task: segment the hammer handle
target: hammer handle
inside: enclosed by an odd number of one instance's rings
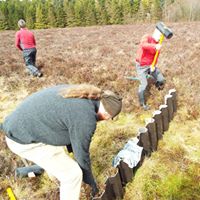
[[[10,200],[16,200],[15,196],[11,188],[12,187],[8,187],[7,189],[7,193],[9,197]]]
[[[151,65],[151,71],[154,71],[155,67],[155,65],[158,55],[159,51],[157,50],[155,55],[154,58],[154,59]],[[159,41],[159,44],[163,44],[162,43],[164,39],[164,35],[162,34]]]

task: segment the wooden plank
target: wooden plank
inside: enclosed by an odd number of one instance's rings
[[[149,135],[151,144],[151,149],[152,151],[156,151],[157,149],[157,143],[158,145],[156,130],[155,120],[152,118],[148,118],[144,121],[146,122],[146,127],[148,130]]]
[[[166,95],[165,96],[165,103],[168,107],[168,114],[169,122],[173,119],[173,115],[174,111],[173,110],[173,106],[172,95],[168,95],[170,94]]]
[[[96,197],[92,199],[94,200],[111,200],[122,199],[124,194],[124,190],[122,186],[122,183],[120,178],[119,169],[115,175],[110,177],[107,179],[105,185],[106,183],[105,190],[100,197]]]
[[[122,160],[118,166],[120,177],[122,185],[123,186],[124,186],[129,182],[132,180],[133,174],[133,169],[128,166],[129,165],[124,162]]]
[[[138,145],[142,147],[143,147],[143,152],[145,156],[150,157],[151,155],[151,145],[149,136],[148,129],[146,127],[142,127],[138,129],[138,136],[139,140]]]
[[[161,105],[159,108],[162,114],[163,127],[163,131],[167,131],[169,127],[169,119],[168,106],[166,105]]]
[[[169,95],[172,95],[173,107],[173,111],[176,112],[177,110],[177,96],[176,89],[170,89],[169,91]]]
[[[163,129],[163,125],[162,114],[160,110],[156,110],[155,112],[154,110],[153,117],[154,121],[155,119],[156,128],[157,138],[158,140],[162,139],[163,135],[163,131],[164,133]]]

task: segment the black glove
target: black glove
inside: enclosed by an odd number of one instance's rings
[[[91,198],[93,198],[99,191],[99,190],[95,181],[91,170],[86,170],[82,168],[83,174],[83,180],[85,183],[90,185],[91,187]]]
[[[99,190],[96,184],[93,186],[91,186],[92,188],[91,194],[92,198],[95,197],[96,194],[98,194]]]
[[[91,170],[88,170],[81,168],[83,173],[83,179],[84,183],[88,184],[92,187],[96,185],[96,182],[95,181]]]
[[[155,86],[159,89],[157,90],[162,90],[164,87],[164,82],[160,82],[158,80],[155,84]]]
[[[73,150],[71,144],[67,145],[66,146],[69,154],[70,153],[72,152],[73,154]]]

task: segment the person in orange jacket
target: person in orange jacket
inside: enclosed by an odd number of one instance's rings
[[[157,49],[160,53],[161,45],[159,42],[161,36],[161,32],[157,29],[155,29],[152,35],[145,34],[142,38],[140,42],[139,47],[136,54],[136,69],[137,73],[140,83],[138,91],[138,94],[140,106],[142,106],[144,110],[148,110],[150,108],[149,107],[146,103],[145,96],[145,92],[148,84],[147,77],[150,74],[156,80],[156,84],[155,84],[158,89],[162,89],[164,85],[165,80],[162,74],[159,69],[155,66],[154,70],[152,72],[151,67],[151,65],[154,59]],[[157,59],[156,62],[157,64]]]

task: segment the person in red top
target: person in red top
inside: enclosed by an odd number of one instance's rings
[[[26,28],[26,22],[22,19],[21,18],[18,22],[18,26],[20,29],[20,30],[16,32],[15,39],[15,45],[19,50],[23,52],[23,57],[27,68],[30,74],[34,75],[32,76],[41,77],[42,75],[42,74],[35,64],[36,60],[36,52],[37,54],[36,43],[35,38],[33,33]]]
[[[154,71],[152,71],[150,67],[154,59],[157,49],[160,53],[161,45],[159,42],[161,36],[161,32],[157,29],[155,29],[152,35],[145,34],[142,38],[140,42],[139,47],[136,54],[136,69],[138,77],[140,81],[138,92],[139,101],[140,105],[145,109],[143,110],[147,110],[150,108],[149,107],[146,103],[145,96],[145,92],[148,85],[148,83],[147,78],[149,74],[152,75],[155,80],[156,80],[156,84],[155,84],[158,89],[162,89],[164,85],[165,80],[162,74],[159,69],[155,66]],[[157,59],[156,62],[157,64]]]

